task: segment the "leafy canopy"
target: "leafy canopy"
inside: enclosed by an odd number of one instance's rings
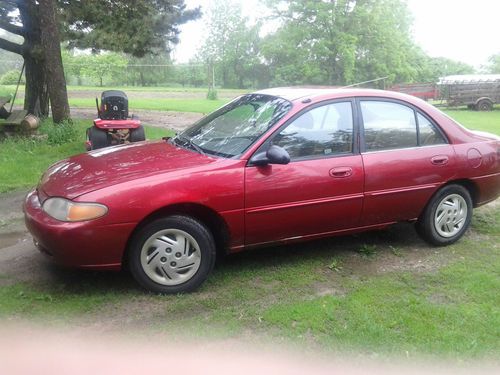
[[[178,25],[199,17],[201,12],[199,8],[187,10],[183,0],[58,0],[63,33],[62,38],[69,42],[69,47],[87,48],[120,52],[124,52],[139,57],[159,51],[169,51],[174,43],[178,43]]]

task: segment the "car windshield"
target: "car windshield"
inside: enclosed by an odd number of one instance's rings
[[[174,138],[173,142],[184,147],[188,147],[198,152],[230,158],[237,156],[242,153],[290,110],[292,104],[284,99],[268,95],[258,94],[249,94],[237,98],[212,114],[204,118]]]

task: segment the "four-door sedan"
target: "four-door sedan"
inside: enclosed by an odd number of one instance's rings
[[[61,264],[83,268],[117,270],[126,265],[139,283],[148,290],[163,293],[191,292],[205,280],[213,268],[217,249],[232,253],[254,247],[382,228],[400,221],[415,221],[418,233],[432,245],[446,245],[457,241],[469,227],[473,208],[496,199],[500,193],[500,138],[489,134],[469,131],[432,106],[414,97],[392,92],[356,89],[323,90],[301,89],[270,89],[239,97],[171,139],[111,147],[68,158],[50,167],[36,188],[28,194],[24,206],[26,224],[40,250]]]

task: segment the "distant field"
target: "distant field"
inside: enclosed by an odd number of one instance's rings
[[[182,99],[158,98],[156,99],[136,99],[130,102],[130,108],[136,110],[155,110],[164,111],[187,112],[192,112],[208,114],[228,102],[228,100],[218,99],[219,100],[196,99],[197,98],[189,99]],[[77,98],[70,98],[70,106],[77,108],[95,108],[95,99]]]
[[[207,100],[205,97],[207,88],[157,87],[123,87],[118,89],[123,90],[129,94],[129,105],[132,110],[150,110],[184,112],[191,112],[207,114],[218,108],[233,98],[249,91],[232,89],[218,89],[219,100]],[[464,108],[451,109],[440,108],[467,128],[491,132],[500,135],[500,105],[496,105],[492,112],[480,112],[468,110]],[[68,86],[70,105],[76,108],[95,108],[95,99],[103,90],[112,89],[112,87],[80,86]],[[8,96],[14,92],[16,86],[0,86],[0,96]],[[24,96],[24,87],[20,87],[16,103],[20,105]]]

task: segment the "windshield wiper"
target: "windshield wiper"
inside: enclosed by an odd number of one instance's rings
[[[206,155],[206,153],[201,147],[194,143],[191,139],[179,134],[173,139],[180,141],[184,146],[188,146],[198,152],[203,155]]]

